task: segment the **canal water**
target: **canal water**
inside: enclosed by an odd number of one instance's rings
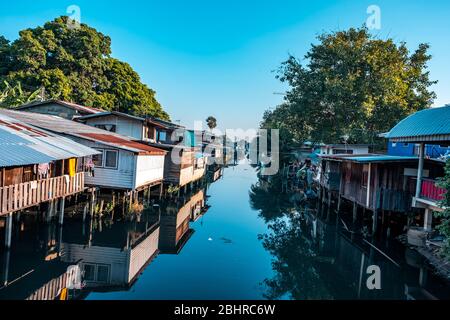
[[[10,251],[0,250],[0,299],[20,299],[48,296],[58,288],[57,282],[71,265],[81,265],[84,272],[84,289],[73,291],[74,298],[92,300],[121,299],[325,299],[450,299],[449,286],[433,273],[415,251],[406,248],[394,238],[373,240],[349,229],[351,213],[337,214],[313,201],[298,203],[294,197],[280,193],[280,184],[277,177],[269,179],[258,178],[257,170],[247,164],[225,168],[222,178],[214,183],[198,186],[179,199],[148,203],[122,216],[123,209],[112,210],[109,203],[103,203],[103,217],[83,220],[84,203],[68,208],[63,228],[52,223],[36,222],[33,215],[23,215],[14,222],[13,246]],[[370,287],[378,280],[372,277],[379,272],[380,289]],[[4,233],[4,228],[0,223],[1,241]]]

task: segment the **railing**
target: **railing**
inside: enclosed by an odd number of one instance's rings
[[[72,177],[66,176],[61,176],[44,180],[34,181],[3,187],[0,188],[0,215],[2,215],[21,210],[37,205],[41,203],[78,193],[84,190],[84,172],[81,172]]]
[[[421,196],[422,198],[431,200],[436,201],[440,201],[444,199],[445,194],[447,191],[443,188],[436,186],[437,181],[435,180],[427,179],[423,179],[422,182]]]

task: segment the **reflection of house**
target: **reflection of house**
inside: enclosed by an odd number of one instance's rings
[[[197,136],[194,131],[188,130],[181,126],[159,119],[149,117],[145,118],[133,116],[118,112],[104,112],[79,118],[77,121],[82,122],[88,125],[122,134],[144,142],[149,145],[163,149],[168,152],[165,161],[164,180],[168,183],[184,186],[203,177],[205,172],[207,157],[204,157],[201,148],[197,143]],[[172,155],[176,155],[176,159],[172,159]]]
[[[92,165],[95,166],[94,173],[86,176],[86,184],[108,188],[131,190],[138,190],[147,186],[161,183],[163,176],[165,151],[160,149],[137,142],[127,137],[72,121],[67,120],[54,116],[24,112],[18,112],[6,110],[2,110],[0,113],[40,128],[48,130],[67,137],[84,145],[98,150],[101,154],[94,156],[92,160]]]
[[[14,241],[12,248],[10,250],[6,250],[0,254],[0,300],[53,300],[58,297],[62,289],[66,288],[71,283],[70,279],[74,279],[72,271],[76,271],[77,267],[76,263],[67,263],[60,260],[58,255],[59,249],[60,228],[53,224],[44,225],[35,229],[35,219],[27,215],[28,219],[22,218],[20,224],[20,241]],[[79,294],[71,289],[70,297]]]
[[[188,196],[184,201],[177,203],[172,203],[167,205],[162,212],[160,220],[161,222],[161,234],[159,243],[159,247],[162,253],[171,254],[178,254],[182,249],[194,232],[194,230],[190,228],[190,221],[196,221],[200,216],[204,215],[208,208],[205,202],[205,194],[203,190],[201,190],[191,196]]]
[[[99,109],[90,107],[83,106],[76,104],[68,102],[57,100],[48,100],[46,101],[38,101],[27,104],[17,108],[17,110],[58,116],[66,119],[71,120],[78,117],[98,113],[104,111]]]
[[[80,238],[76,231],[73,233],[69,230],[65,231],[62,247],[62,260],[69,263],[78,262],[84,272],[84,280],[88,289],[115,287],[130,287],[138,277],[140,273],[156,256],[158,252],[158,242],[160,234],[160,229],[158,221],[154,221],[144,226],[142,222],[140,228],[133,227],[131,223],[120,223],[116,222],[112,227],[103,229],[101,232],[95,231],[89,236]]]
[[[450,106],[445,107],[427,109],[416,113],[403,120],[394,127],[385,137],[396,143],[410,143],[419,144],[419,163],[416,172],[416,182],[415,195],[412,202],[412,206],[425,209],[424,225],[424,229],[428,231],[432,229],[432,210],[440,211],[439,202],[443,197],[446,190],[439,188],[436,184],[436,176],[427,177],[424,169],[426,166],[425,156],[426,144],[433,145],[450,146]],[[437,176],[443,176],[444,172],[443,169],[444,163],[435,160],[434,165],[441,174]]]

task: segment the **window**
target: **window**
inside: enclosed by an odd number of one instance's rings
[[[114,150],[105,150],[105,163],[104,167],[107,168],[109,168],[116,169],[118,164],[118,152]]]
[[[87,281],[95,281],[95,265],[89,264],[85,264],[84,267],[84,279]]]
[[[88,281],[103,282],[109,282],[110,266],[106,265],[86,264],[84,264],[84,265],[84,280]]]
[[[113,169],[117,169],[118,167],[118,151],[116,150],[109,150],[97,149],[97,151],[101,152],[101,154],[93,156],[93,161],[95,166],[99,168]]]
[[[96,150],[102,153],[97,155],[93,155],[92,160],[93,158],[93,162],[96,167],[103,167],[103,150],[99,149]]]
[[[100,282],[108,282],[109,278],[109,267],[105,265],[99,265],[97,269],[97,281]]]
[[[100,125],[95,125],[96,129],[97,128],[111,132],[116,132],[116,125],[110,124],[98,124]]]
[[[159,132],[158,133],[158,141],[166,141],[167,137],[167,135],[165,131],[161,131]]]

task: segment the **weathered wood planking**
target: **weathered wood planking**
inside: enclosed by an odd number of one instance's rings
[[[40,204],[40,203],[71,195],[80,192],[84,191],[84,173],[77,173],[74,177],[69,177],[68,184],[64,176],[57,177],[44,180],[27,182],[0,188],[0,215],[2,215],[17,211]]]

